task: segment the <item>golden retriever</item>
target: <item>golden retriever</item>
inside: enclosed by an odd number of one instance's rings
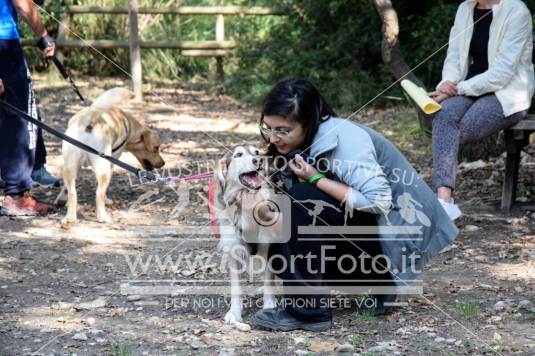
[[[278,223],[267,229],[261,229],[254,215],[253,207],[244,208],[238,203],[240,194],[246,193],[260,194],[265,201],[269,201],[274,195],[277,178],[271,178],[273,171],[255,147],[249,146],[237,146],[234,150],[218,161],[214,176],[215,185],[214,190],[214,205],[221,235],[218,247],[224,254],[227,259],[231,280],[231,302],[230,309],[224,317],[225,323],[242,322],[242,306],[239,268],[254,251],[264,261],[268,261],[269,243],[277,241],[280,232]],[[264,269],[263,308],[275,308],[276,301],[272,291],[273,275],[268,267]]]
[[[160,142],[158,135],[152,130],[143,126],[131,115],[117,108],[133,97],[133,92],[123,88],[113,88],[100,95],[91,106],[84,109],[72,117],[69,121],[66,134],[90,146],[99,151],[117,158],[125,151],[131,152],[137,159],[145,170],[151,170],[162,167],[165,163],[159,152]],[[112,164],[108,161],[95,155],[86,152],[66,142],[62,142],[62,154],[64,163],[63,170],[64,187],[56,199],[56,204],[67,201],[67,214],[61,223],[73,223],[77,221],[77,203],[76,180],[78,169],[84,164],[90,164],[95,174],[98,184],[96,192],[96,216],[98,221],[108,223],[112,221],[105,208],[106,192],[110,182],[112,173]]]

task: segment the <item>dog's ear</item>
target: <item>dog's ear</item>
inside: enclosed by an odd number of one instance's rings
[[[159,140],[157,136],[152,130],[148,128],[144,128],[141,135],[141,139],[145,145],[145,148],[146,146],[148,152],[154,152],[158,151],[159,147]]]
[[[223,206],[225,205],[223,198],[226,186],[228,167],[230,163],[231,159],[231,153],[227,153],[227,154],[216,162],[214,172],[215,192],[214,190],[215,195]]]

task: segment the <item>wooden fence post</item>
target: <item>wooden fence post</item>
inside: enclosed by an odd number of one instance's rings
[[[224,16],[223,14],[219,14],[217,15],[216,16],[216,26],[215,30],[216,34],[216,42],[224,42],[225,38],[225,33]],[[223,58],[222,56],[217,56],[216,58],[217,78],[222,81],[224,79]]]
[[[133,85],[133,91],[134,91],[136,100],[141,101],[142,99],[142,77],[141,54],[139,33],[138,24],[138,16],[139,6],[137,0],[129,0],[129,5],[128,9],[129,17],[129,43],[130,57],[131,73]]]

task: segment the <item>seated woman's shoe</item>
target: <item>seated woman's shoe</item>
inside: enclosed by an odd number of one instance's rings
[[[319,322],[312,322],[300,321],[294,317],[283,308],[279,306],[275,308],[269,309],[263,309],[254,314],[251,320],[251,324],[258,328],[274,331],[281,331],[302,330],[319,332],[320,331],[324,331],[328,329],[333,325],[331,320]]]
[[[439,201],[451,220],[454,220],[458,218],[462,215],[462,213],[458,206],[455,204],[453,198],[449,203],[445,201],[440,198],[438,198]]]

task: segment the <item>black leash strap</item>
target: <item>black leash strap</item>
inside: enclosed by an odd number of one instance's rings
[[[100,152],[89,146],[73,138],[68,136],[49,126],[25,113],[14,106],[1,99],[0,100],[0,107],[33,124],[61,139],[85,151],[96,155],[138,176],[139,178],[154,182],[158,182],[161,180],[160,176],[129,165],[113,157]]]
[[[65,79],[69,81],[73,90],[78,96],[81,100],[83,102],[85,102],[85,100],[75,83],[74,81],[67,72],[64,66],[63,65],[56,56],[53,56],[52,59],[53,62],[63,77]]]

